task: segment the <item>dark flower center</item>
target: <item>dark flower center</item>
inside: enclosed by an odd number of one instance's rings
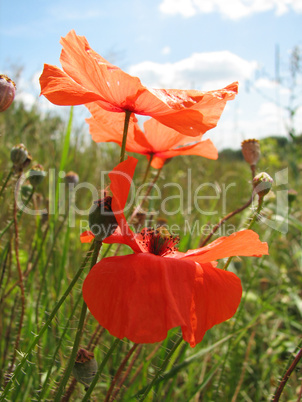
[[[141,233],[142,238],[141,242],[147,250],[148,252],[156,255],[163,256],[172,253],[177,250],[175,246],[179,243],[179,237],[171,235],[165,227],[159,227],[155,229],[149,228],[145,228]]]

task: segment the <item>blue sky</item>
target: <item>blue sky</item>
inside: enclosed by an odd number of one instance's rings
[[[150,0],[72,1],[18,0],[10,2],[0,2],[0,72],[13,73],[13,65],[19,65],[24,67],[19,86],[19,97],[29,103],[37,101],[42,108],[52,107],[43,99],[37,99],[39,75],[45,63],[60,65],[59,58],[61,47],[58,40],[73,28],[80,35],[84,35],[94,50],[129,73],[139,76],[146,86],[205,90],[221,88],[236,80],[240,81],[240,91],[235,101],[230,102],[217,128],[210,131],[208,135],[219,148],[230,146],[238,147],[243,139],[254,137],[259,138],[270,134],[285,133],[287,115],[283,108],[288,105],[289,93],[285,86],[290,52],[294,46],[302,46],[302,0]],[[278,85],[272,81],[275,77],[275,63],[276,45],[279,50],[279,69],[284,85]],[[296,124],[302,126],[302,108],[297,111]]]

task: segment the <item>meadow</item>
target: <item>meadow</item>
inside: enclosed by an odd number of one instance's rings
[[[66,177],[68,171],[78,175],[80,183],[91,183],[102,196],[102,173],[111,171],[119,158],[120,146],[112,143],[94,143],[82,127],[74,124],[71,108],[69,121],[63,121],[59,114],[44,115],[35,108],[27,110],[22,103],[14,102],[10,108],[0,114],[1,221],[0,276],[0,356],[1,400],[16,401],[118,400],[189,401],[300,401],[302,397],[300,362],[293,366],[294,359],[301,354],[302,312],[302,262],[301,239],[302,226],[301,203],[302,137],[298,135],[287,137],[271,136],[260,141],[261,156],[256,168],[256,173],[267,172],[274,180],[273,188],[265,198],[260,218],[256,218],[252,228],[269,247],[269,254],[261,257],[234,257],[228,268],[242,280],[243,294],[238,310],[231,319],[208,330],[203,340],[193,348],[182,339],[179,328],[170,329],[166,340],[152,344],[140,344],[124,339],[117,344],[115,338],[102,328],[90,313],[82,314],[82,283],[90,268],[91,245],[80,243],[80,234],[87,229],[87,216],[76,211],[88,211],[93,201],[92,192],[85,186],[72,190]],[[180,238],[179,251],[200,247],[218,221],[247,203],[253,192],[251,170],[240,150],[221,151],[216,161],[194,156],[173,157],[161,170],[150,169],[147,183],[155,183],[143,205],[148,227],[162,222],[172,228]],[[76,380],[69,362],[80,320],[84,329],[78,346],[86,350],[84,371],[93,377],[97,362],[100,374],[92,388]],[[257,206],[255,202],[227,219],[212,236],[211,241],[248,226]],[[10,150],[19,143],[24,144],[32,157],[31,163],[21,170],[14,169]],[[46,174],[41,183],[29,183],[28,176],[18,185],[21,174],[27,174],[36,163],[42,165]],[[148,163],[144,156],[133,154],[140,161],[133,180],[137,186],[141,186]],[[129,247],[103,244],[100,256],[129,254]],[[36,214],[22,212],[16,204],[15,189],[23,204]],[[287,371],[288,379],[282,391],[280,385]],[[138,203],[136,199],[127,212],[131,214]],[[219,269],[226,263],[225,259],[219,262]],[[143,186],[142,195],[150,187]]]

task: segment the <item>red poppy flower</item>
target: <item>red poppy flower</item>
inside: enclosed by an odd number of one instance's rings
[[[132,77],[107,61],[91,49],[85,37],[79,36],[72,30],[61,41],[63,48],[60,59],[63,71],[55,66],[45,64],[43,72],[40,78],[41,92],[49,101],[57,105],[78,105],[94,102],[107,111],[117,112],[130,111],[142,115],[148,115],[183,134],[191,136],[197,136],[216,126],[227,101],[233,99],[238,91],[238,83],[236,82],[220,90],[205,92],[193,90],[181,90],[147,89],[137,77]]]
[[[123,212],[127,199],[126,195],[130,189],[129,178],[133,176],[136,160],[130,157],[125,161],[119,164],[110,174],[112,197],[112,208],[119,226],[118,230],[104,241],[108,243],[121,243],[131,246],[135,254],[104,258],[93,267],[83,283],[83,297],[89,309],[98,322],[117,338],[127,338],[136,343],[151,343],[158,342],[166,338],[168,329],[181,326],[183,337],[193,347],[202,340],[206,330],[232,317],[235,313],[240,302],[242,291],[240,280],[234,273],[216,268],[215,260],[235,255],[258,256],[268,253],[267,244],[260,242],[257,234],[250,230],[239,231],[228,237],[222,237],[205,247],[183,253],[175,250],[176,239],[161,230],[154,231],[146,230],[137,236],[129,229]],[[87,232],[82,235],[83,242],[91,240],[91,234]]]
[[[144,133],[140,128],[134,115],[132,115],[129,123],[126,147],[126,151],[146,155],[148,159],[152,156],[151,166],[157,169],[161,168],[164,164],[166,159],[181,155],[196,155],[212,159],[218,159],[218,152],[211,140],[200,141],[202,136],[196,137],[191,137],[185,136],[153,119],[153,118],[144,122]],[[121,147],[123,135],[124,116],[117,113],[111,113],[97,106],[96,102],[86,105],[92,116],[85,121],[89,124],[90,133],[94,142],[113,142],[118,143]]]

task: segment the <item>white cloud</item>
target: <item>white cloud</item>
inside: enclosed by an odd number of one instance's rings
[[[144,85],[154,88],[170,88],[208,90],[214,90],[225,86],[234,81],[243,81],[252,77],[257,65],[256,61],[247,61],[228,51],[223,51],[219,52],[195,53],[189,57],[174,63],[167,63],[161,64],[147,61],[131,66],[129,70],[130,75],[139,76]]]
[[[239,93],[235,100],[228,103],[217,126],[206,134],[204,138],[211,138],[218,149],[229,148],[239,149],[243,139],[254,138],[260,139],[270,135],[287,135],[288,117],[287,109],[289,96],[288,89],[264,77],[256,80],[258,64],[254,61],[246,60],[228,51],[221,52],[195,53],[185,59],[180,60],[174,63],[156,63],[147,61],[131,66],[128,72],[132,75],[140,77],[143,84],[152,88],[172,88],[206,90],[213,90],[224,87],[234,81],[239,81]],[[295,125],[298,128],[302,118],[302,106],[296,114]],[[249,86],[243,85],[246,83],[254,84]]]
[[[221,0],[163,0],[159,6],[160,11],[165,14],[175,15],[179,14],[186,18],[191,17],[199,13],[202,14],[207,14],[217,12],[221,14],[225,17],[233,20],[237,20],[254,14],[269,11],[274,11],[276,15],[281,15],[287,12],[291,9],[297,13],[302,13],[302,4],[301,0]]]

